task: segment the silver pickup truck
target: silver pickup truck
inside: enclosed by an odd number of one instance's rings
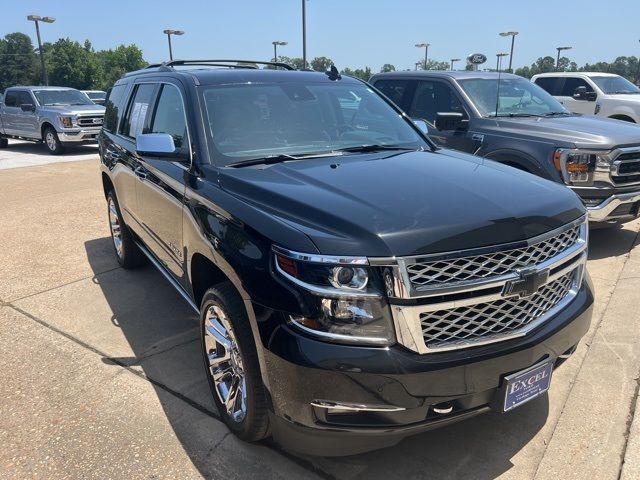
[[[3,101],[0,105],[0,148],[7,147],[9,138],[42,142],[51,154],[61,154],[67,146],[95,143],[103,123],[105,107],[95,104],[85,95],[79,91],[71,88],[59,87],[27,86],[23,87],[12,87],[5,90]]]

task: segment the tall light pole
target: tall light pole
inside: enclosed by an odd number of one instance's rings
[[[41,65],[41,81],[46,87],[48,84],[48,79],[45,66],[44,55],[41,39],[39,27],[39,22],[52,23],[56,20],[54,17],[47,16],[43,17],[36,15],[30,15],[26,17],[28,21],[33,21],[35,24],[37,36],[39,52],[40,59]]]
[[[520,32],[511,31],[507,32],[503,32],[499,34],[499,35],[504,37],[511,36],[511,46],[509,60],[509,72],[512,73],[512,63],[514,47],[515,35],[516,37],[519,33]]]
[[[303,53],[303,68],[306,69],[307,67],[307,60],[306,37],[306,0],[302,0],[302,19]]]
[[[273,44],[274,52],[274,62],[277,62],[277,46],[284,46],[288,44],[288,42],[284,41],[273,41],[272,44]]]
[[[497,53],[496,56],[497,58],[496,71],[500,72],[501,70],[501,60],[504,56],[505,57],[510,55],[507,53]]]
[[[420,48],[424,48],[425,50],[425,54],[424,61],[423,70],[427,70],[428,54],[428,49],[430,45],[429,43],[422,43],[418,44],[415,44],[415,47]]]
[[[556,67],[556,71],[559,71],[559,65],[560,55],[561,51],[573,49],[572,48],[571,46],[565,46],[563,47],[556,47],[557,51]]]
[[[167,35],[168,39],[169,53],[170,57],[170,61],[172,61],[173,60],[172,47],[171,39],[171,35],[177,35],[179,36],[184,34],[186,32],[179,30],[173,30],[167,29],[162,32]]]
[[[453,70],[454,64],[456,62],[462,60],[458,58],[452,58],[451,60],[450,58],[451,65],[450,70]]]

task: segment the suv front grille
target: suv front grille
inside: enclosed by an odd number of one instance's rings
[[[545,285],[536,293],[530,297],[523,298],[515,297],[502,298],[497,300],[454,308],[422,313],[420,319],[424,341],[428,348],[436,350],[445,344],[464,343],[480,338],[485,339],[519,330],[534,322],[557,305],[569,294],[578,270],[573,270],[552,281]]]
[[[103,120],[103,115],[94,115],[90,116],[82,116],[78,117],[77,122],[80,127],[94,127],[98,128],[102,126]]]
[[[561,253],[572,246],[578,241],[580,233],[580,226],[576,226],[553,237],[526,247],[481,255],[463,257],[452,259],[424,262],[419,262],[407,265],[407,271],[410,281],[414,288],[436,287],[448,284],[484,279],[509,273],[516,269],[524,268],[541,263]]]

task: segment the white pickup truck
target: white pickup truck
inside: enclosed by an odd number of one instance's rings
[[[531,80],[555,97],[571,112],[589,115],[594,115],[632,122],[640,124],[640,88],[619,75],[597,72],[555,72],[536,75]]]
[[[6,89],[3,100],[0,104],[0,148],[7,147],[9,138],[42,142],[51,154],[61,154],[67,146],[78,145],[97,142],[96,138],[103,124],[105,107],[94,103],[83,93],[75,89],[62,87],[13,87]]]

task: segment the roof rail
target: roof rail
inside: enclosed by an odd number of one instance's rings
[[[258,65],[264,65],[278,67],[288,70],[294,70],[296,69],[287,63],[279,62],[261,61],[249,60],[227,59],[206,59],[204,60],[174,60],[161,64],[169,67],[187,65],[205,65],[224,66],[232,68],[256,68],[251,65],[253,64]]]

